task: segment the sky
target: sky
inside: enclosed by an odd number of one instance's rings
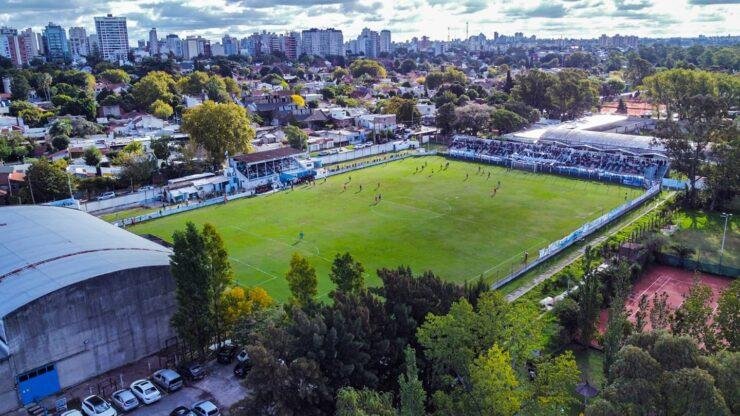
[[[156,26],[160,39],[170,33],[199,35],[215,40],[227,33],[240,37],[264,30],[282,33],[289,30],[299,30],[315,27],[333,27],[343,30],[345,40],[355,38],[364,27],[379,31],[383,29],[391,29],[393,41],[403,41],[425,35],[440,40],[465,37],[467,23],[470,36],[481,33],[489,37],[496,31],[503,35],[521,31],[527,36],[554,38],[593,38],[601,35],[628,34],[644,37],[657,37],[738,34],[740,0],[205,0],[0,0],[0,24],[22,29],[30,26],[38,31],[50,21],[66,27],[81,26],[94,33],[94,17],[110,13],[127,17],[130,43],[147,38],[149,29]]]

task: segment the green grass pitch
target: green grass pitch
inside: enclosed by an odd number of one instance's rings
[[[299,186],[292,190],[196,210],[140,224],[131,229],[137,233],[150,233],[170,241],[174,230],[182,228],[187,220],[200,225],[207,222],[214,224],[225,240],[237,281],[243,285],[264,287],[275,299],[285,300],[289,292],[284,278],[292,253],[297,252],[307,257],[317,271],[319,296],[324,298],[333,287],[328,275],[332,259],[336,253],[348,251],[365,266],[367,285],[376,285],[380,282],[375,273],[378,268],[408,265],[416,272],[431,270],[449,281],[464,282],[482,275],[489,281],[500,278],[521,264],[524,250],[528,251],[530,260],[536,258],[539,249],[571,232],[584,223],[637,196],[642,190],[607,184],[525,172],[452,160],[448,169],[440,171],[440,166],[448,161],[441,157],[431,156],[422,158],[410,158],[331,177],[325,183],[319,179],[314,186]],[[423,173],[415,173],[415,169],[426,163]],[[374,200],[376,194],[382,194],[382,200],[376,204]],[[492,190],[500,182],[500,188],[493,197]],[[298,239],[302,231],[305,239]],[[484,174],[478,174],[479,165]]]

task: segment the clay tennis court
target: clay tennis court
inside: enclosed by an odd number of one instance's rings
[[[651,308],[654,294],[664,292],[668,294],[668,304],[673,311],[683,303],[684,295],[688,293],[693,281],[694,273],[683,269],[660,265],[656,265],[649,268],[646,272],[634,285],[625,305],[630,321],[635,322],[635,317],[642,294],[647,295],[649,302],[649,308]],[[701,282],[712,289],[712,297],[710,302],[713,309],[716,309],[719,296],[732,282],[731,278],[701,273]],[[602,334],[605,330],[609,312],[605,310],[601,312],[599,330]],[[650,330],[651,326],[648,320],[644,330]]]

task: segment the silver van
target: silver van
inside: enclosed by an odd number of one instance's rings
[[[180,389],[183,385],[183,379],[178,373],[173,370],[169,369],[162,369],[155,372],[152,376],[152,381],[158,385],[166,391],[173,392]]]

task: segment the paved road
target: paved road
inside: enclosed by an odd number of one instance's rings
[[[228,416],[227,409],[246,396],[247,391],[240,381],[234,377],[232,372],[234,364],[224,365],[212,362],[207,365],[208,374],[203,380],[187,385],[178,391],[165,395],[161,400],[151,405],[141,407],[128,414],[135,416],[168,416],[171,411],[178,406],[190,407],[195,403],[202,400],[211,400],[219,407],[224,415]]]

